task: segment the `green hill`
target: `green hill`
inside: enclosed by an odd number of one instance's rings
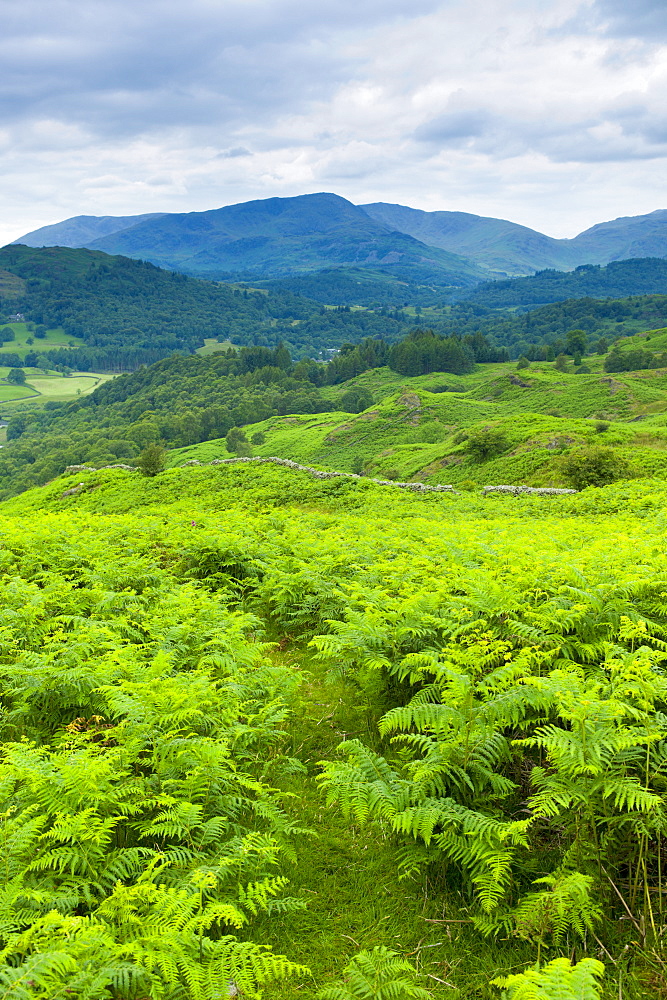
[[[365,212],[344,199],[332,194],[316,194],[289,198],[274,198],[235,205],[205,212],[163,216],[136,224],[130,228],[92,241],[89,246],[109,253],[141,258],[194,275],[215,278],[256,275],[273,276],[313,270],[333,265],[387,266],[400,277],[407,275],[443,285],[470,285],[484,277],[485,270],[466,260],[435,247],[429,247],[410,236],[371,220]]]
[[[589,355],[581,365],[564,355],[558,361],[515,364],[473,360],[491,356],[492,349],[485,340],[445,339],[417,330],[393,347],[372,338],[344,350],[326,366],[306,359],[294,364],[285,348],[250,348],[202,356],[173,355],[150,367],[110,380],[82,398],[34,409],[15,400],[0,463],[4,497],[58,475],[66,466],[90,462],[97,466],[132,461],[148,443],[162,441],[170,450],[169,463],[229,457],[226,436],[235,428],[245,428],[241,453],[282,457],[327,469],[366,474],[370,477],[474,486],[503,483],[561,487],[568,485],[568,460],[600,446],[619,460],[617,476],[665,475],[667,411],[666,334],[663,329],[639,338],[625,338],[608,354]]]
[[[349,305],[396,307],[440,305],[449,300],[449,290],[426,283],[419,283],[407,273],[403,279],[393,274],[391,269],[351,267],[326,268],[311,274],[302,274],[284,278],[254,280],[253,285],[276,291],[284,291],[303,296],[328,305],[344,306]]]
[[[0,283],[0,321],[19,312],[36,325],[62,330],[67,338],[75,338],[77,350],[58,354],[37,339],[29,365],[38,364],[37,355],[44,355],[49,367],[62,364],[82,370],[121,371],[151,363],[175,351],[190,352],[201,347],[205,340],[275,346],[282,340],[289,345],[295,355],[318,355],[323,349],[333,349],[348,341],[357,342],[368,336],[382,336],[390,341],[398,339],[411,319],[401,313],[390,317],[370,311],[325,309],[319,304],[288,292],[250,290],[187,277],[144,262],[85,249],[35,248],[13,245],[0,249],[0,272],[10,276]]]
[[[649,295],[665,295],[667,291],[667,260],[656,258],[639,258],[641,259],[613,261],[606,266],[594,265],[582,265],[569,272],[550,270],[541,271],[532,276],[501,281],[482,283],[464,297],[472,302],[493,308],[540,305],[584,297],[621,299],[628,296]]]
[[[270,418],[246,428],[248,438],[261,433],[264,442],[253,447],[253,453],[262,456],[275,455],[302,463],[385,479],[470,486],[505,484],[563,487],[571,485],[563,473],[563,458],[587,448],[608,448],[629,464],[633,475],[667,476],[667,375],[665,369],[616,375],[559,373],[550,366],[533,365],[529,371],[516,373],[510,365],[483,365],[482,370],[468,376],[433,374],[408,380],[384,369],[368,372],[343,385],[322,391],[334,404],[353,388],[362,389],[379,400],[359,414],[335,412]],[[177,466],[191,460],[207,461],[230,457],[224,440],[203,443],[170,452],[169,465]],[[470,444],[489,431],[493,434],[489,454],[481,455]]]
[[[296,470],[251,464],[169,470],[152,478],[121,470],[79,471],[1,504],[3,626],[0,782],[3,818],[2,984],[8,994],[78,995],[93,1000],[134,1000],[139,995],[185,1000],[242,994],[262,1000],[297,1000],[326,988],[347,999],[348,983],[431,1000],[501,1000],[494,978],[530,970],[533,985],[576,982],[590,999],[655,995],[657,932],[650,927],[665,890],[661,860],[646,846],[660,836],[663,812],[665,558],[661,514],[667,501],[665,484],[645,479],[563,497],[409,494],[362,479],[317,480]],[[637,879],[632,921],[622,919]],[[424,408],[431,393],[413,392]]]

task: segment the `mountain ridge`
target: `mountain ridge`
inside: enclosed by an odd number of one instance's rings
[[[363,210],[335,194],[321,193],[290,198],[263,199],[201,212],[162,215],[138,221],[134,224],[85,242],[86,248],[148,260],[155,265],[215,280],[233,276],[270,276],[312,271],[331,265],[385,266],[403,276],[412,276],[441,285],[467,286],[491,276],[487,270],[465,259],[436,247],[428,246],[411,236],[371,219]],[[59,234],[52,229],[48,238],[54,238]],[[39,237],[32,233],[33,243]]]
[[[642,216],[626,216],[596,224],[571,239],[557,239],[507,220],[461,212],[438,211],[428,212],[402,205],[380,202],[357,205],[333,193],[322,192],[286,198],[257,199],[202,212],[161,213],[133,216],[78,216],[32,232],[13,242],[30,246],[59,245],[83,247],[147,260],[160,266],[218,280],[234,277],[276,277],[310,273],[332,267],[384,267],[400,280],[465,287],[481,281],[526,275],[544,269],[571,270],[583,264],[606,264],[616,260],[644,257],[667,257],[667,210],[659,209]]]

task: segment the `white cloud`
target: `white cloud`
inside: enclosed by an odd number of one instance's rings
[[[398,201],[429,209],[453,209],[509,218],[556,235],[570,235],[600,220],[666,207],[664,173],[667,148],[667,36],[664,0],[640,0],[629,18],[624,0],[554,0],[546,8],[540,0],[446,0],[326,0],[305,6],[294,0],[192,0],[187,6],[172,0],[87,0],[4,0],[0,14],[0,159],[4,196],[0,218],[0,242],[71,215],[201,210],[248,199],[332,189],[354,201]]]

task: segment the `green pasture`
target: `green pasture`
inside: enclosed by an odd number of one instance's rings
[[[28,383],[41,395],[50,397],[67,398],[78,395],[84,395],[90,393],[100,384],[114,376],[99,374],[91,374],[76,373],[65,378],[55,375],[28,376]]]
[[[27,398],[36,394],[28,385],[18,386],[0,383],[0,401],[4,402]]]
[[[534,486],[565,486],[560,469],[562,455],[571,449],[588,446],[612,447],[628,460],[635,475],[663,476],[667,474],[667,371],[657,370],[617,374],[579,375],[558,372],[545,363],[517,372],[514,365],[488,365],[466,376],[435,374],[408,379],[384,369],[368,372],[347,383],[324,389],[332,404],[332,412],[272,417],[244,428],[248,440],[261,431],[264,443],[251,445],[252,454],[262,457],[277,456],[314,466],[384,478],[454,484],[523,483]],[[170,451],[167,464],[174,467],[192,458],[203,462],[230,457],[224,438]],[[503,444],[498,453],[481,462],[468,452],[468,437],[487,428],[501,435]],[[377,401],[361,414],[349,414],[333,408],[351,386],[365,387]]]
[[[33,351],[38,353],[45,350],[64,349],[83,346],[85,342],[80,338],[67,335],[61,327],[48,330],[43,338],[37,338],[26,322],[12,322],[4,324],[0,324],[0,328],[10,327],[14,332],[15,336],[13,340],[6,342],[0,346],[0,353],[14,353],[24,358],[28,352]],[[27,342],[30,338],[34,341],[31,345]]]
[[[26,368],[26,383],[21,386],[16,386],[1,380],[5,379],[10,369],[0,366],[0,401],[5,404],[4,414],[8,415],[19,405],[22,409],[42,406],[47,400],[64,401],[91,393],[99,385],[116,376],[108,373],[80,372],[67,376],[57,373],[45,374],[42,369]]]
[[[222,341],[212,338],[204,338],[204,345],[196,350],[196,353],[200,355],[205,356],[235,348],[231,341],[227,340]]]

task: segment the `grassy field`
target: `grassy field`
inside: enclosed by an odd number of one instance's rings
[[[231,341],[227,340],[221,341],[211,338],[204,338],[204,346],[197,349],[196,353],[203,356],[209,356],[209,355],[230,349],[234,349],[234,346]]]
[[[85,373],[75,373],[64,379],[60,376],[52,375],[29,376],[28,384],[43,396],[62,399],[77,395],[85,395],[91,392],[100,384],[113,376],[103,374]]]
[[[60,328],[47,330],[44,338],[36,338],[33,331],[24,322],[3,323],[2,328],[10,327],[14,332],[14,339],[6,342],[0,346],[0,358],[2,353],[14,353],[24,358],[27,353],[31,351],[39,352],[44,350],[65,349],[84,345],[84,341],[78,337],[69,336]],[[27,343],[29,339],[33,340],[32,344]]]
[[[251,447],[257,456],[275,455],[315,466],[385,478],[458,484],[523,483],[534,486],[563,486],[560,456],[575,448],[604,445],[620,452],[638,475],[667,475],[667,371],[662,369],[612,375],[560,373],[545,362],[517,372],[515,365],[486,365],[465,376],[436,374],[408,379],[385,368],[370,371],[341,386],[330,386],[321,391],[331,400],[332,412],[274,417],[244,429],[249,440],[260,431],[264,442]],[[230,456],[223,438],[171,452],[168,461],[172,467],[192,458],[204,461]],[[468,437],[487,428],[501,436],[502,447],[482,461],[469,452]],[[367,388],[376,402],[360,414],[342,413],[335,405],[352,386]]]
[[[0,384],[0,401],[4,402],[27,398],[35,394],[28,385],[18,386],[7,384]]]
[[[44,373],[43,369],[25,368],[26,383],[20,387],[0,381],[0,400],[3,416],[7,417],[18,409],[42,406],[47,400],[64,401],[91,393],[98,385],[116,376],[106,373],[80,372],[64,377],[59,373]],[[0,366],[0,380],[5,379],[10,369]]]

